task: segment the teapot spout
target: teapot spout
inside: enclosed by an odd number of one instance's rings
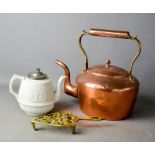
[[[71,84],[70,77],[70,72],[67,66],[68,65],[66,65],[62,62],[58,60],[56,60],[55,63],[60,66],[64,69],[66,78],[65,77],[64,88],[65,93],[74,97],[77,97],[77,87]]]
[[[55,101],[58,101],[60,99],[61,91],[61,87],[62,83],[66,77],[67,76],[61,76],[58,81],[57,86],[57,88],[55,94]]]

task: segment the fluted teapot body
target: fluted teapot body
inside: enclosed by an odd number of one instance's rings
[[[10,81],[9,89],[11,94],[13,94],[18,102],[20,107],[26,114],[38,116],[46,113],[52,110],[54,106],[54,104],[59,100],[61,93],[60,95],[61,89],[61,84],[65,77],[66,76],[61,76],[59,80],[58,79],[57,89],[56,91],[54,90],[51,79],[45,74],[39,71],[41,70],[37,69],[35,72],[31,73],[26,76],[13,75],[13,76]],[[17,92],[12,88],[13,82],[16,80],[20,80],[21,82],[19,87],[19,91]]]

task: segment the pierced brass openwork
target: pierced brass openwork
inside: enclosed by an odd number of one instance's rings
[[[50,126],[60,127],[64,127],[71,128],[72,130],[73,135],[75,133],[76,123],[77,121],[82,120],[90,120],[99,121],[104,119],[100,117],[83,117],[75,116],[70,112],[55,112],[57,113],[52,113],[41,116],[37,118],[33,118],[31,121],[33,129],[36,130],[37,130],[36,128],[36,124],[40,124]]]
[[[85,51],[85,50],[82,45],[82,38],[87,35],[95,36],[104,37],[118,38],[125,39],[129,39],[133,40],[137,43],[138,47],[138,50],[131,63],[129,69],[128,74],[129,72],[129,78],[131,81],[135,81],[134,80],[132,77],[132,73],[133,65],[137,59],[140,55],[141,51],[141,43],[137,36],[135,37],[130,36],[129,32],[125,31],[118,31],[112,30],[96,29],[91,29],[87,32],[83,30],[83,34],[80,36],[78,41],[79,45],[80,48],[84,56],[85,60],[85,67],[84,71],[86,71],[88,68],[88,57]]]

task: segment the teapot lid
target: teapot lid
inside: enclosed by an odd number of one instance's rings
[[[29,79],[38,80],[46,79],[47,77],[47,75],[41,72],[40,69],[41,68],[37,68],[34,72],[28,74],[27,76]]]

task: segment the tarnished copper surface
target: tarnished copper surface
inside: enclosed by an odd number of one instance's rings
[[[100,116],[108,120],[119,120],[124,119],[130,116],[133,110],[137,96],[139,88],[139,83],[137,79],[132,75],[132,68],[133,64],[140,54],[141,50],[141,46],[140,41],[136,38],[131,37],[128,32],[120,31],[114,31],[98,29],[90,29],[89,32],[82,34],[79,39],[79,44],[82,51],[85,57],[85,65],[86,65],[85,69],[82,73],[77,76],[76,80],[77,86],[73,86],[70,81],[70,73],[68,68],[65,64],[58,60],[57,59],[56,63],[63,68],[67,77],[64,84],[64,89],[66,93],[79,99],[80,107],[82,111],[91,116]],[[120,38],[127,39],[132,39],[136,40],[139,46],[139,50],[137,54],[132,61],[131,66],[129,72],[121,68],[112,65],[109,59],[105,65],[99,65],[92,67],[88,67],[88,60],[87,55],[81,44],[82,35],[86,34],[100,36]]]
[[[117,67],[111,66],[113,67],[109,67],[112,72],[107,70],[108,69],[103,66],[102,65],[103,69],[99,69],[98,65],[97,68],[90,68],[85,72],[80,74],[77,78],[78,93],[78,97],[81,109],[83,111],[87,114],[91,116],[101,116],[108,120],[117,120],[124,119],[131,115],[136,98],[139,87],[139,83],[137,79],[133,82],[129,80],[128,76],[128,72]],[[97,73],[99,72],[104,72],[105,74],[101,75],[103,74]],[[117,72],[118,70],[118,74],[116,74]],[[105,72],[106,69],[106,74]]]

